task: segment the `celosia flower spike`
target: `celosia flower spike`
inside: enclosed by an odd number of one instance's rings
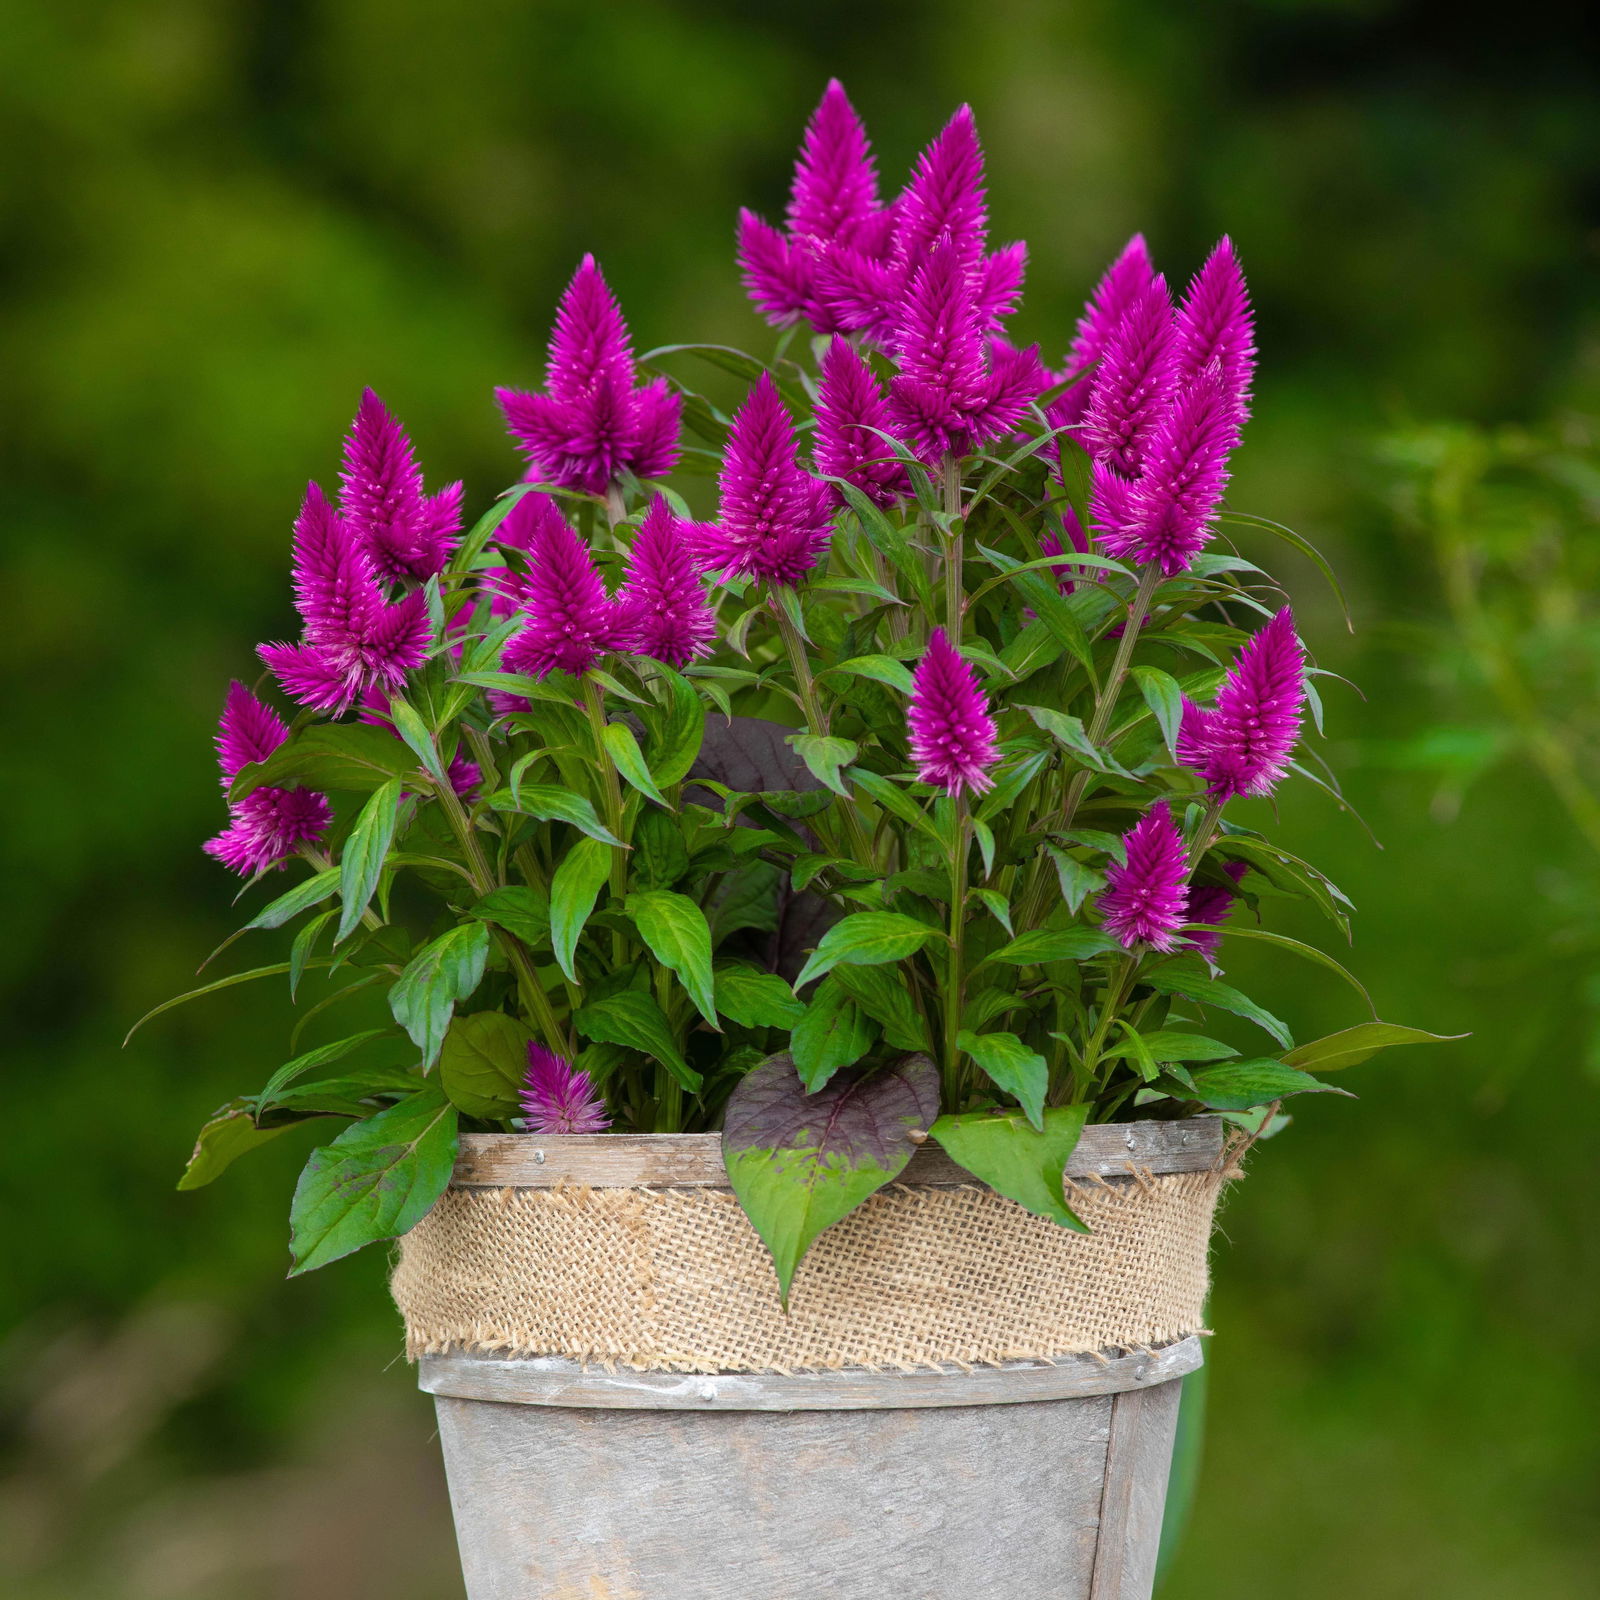
[[[799,464],[794,425],[769,374],[763,374],[733,419],[719,481],[719,518],[715,524],[690,524],[691,547],[702,570],[727,577],[751,578],[791,587],[816,563],[831,537],[832,497],[828,486],[807,473]]]
[[[567,521],[554,497],[535,491],[521,494],[494,531],[491,542],[504,550],[515,550],[525,555],[531,551],[542,530],[548,531],[557,525],[567,527]],[[491,593],[491,614],[498,618],[511,616],[523,607],[523,578],[520,572],[509,566],[483,568],[478,576]]]
[[[1214,363],[1168,405],[1149,437],[1142,476],[1130,482],[1102,461],[1094,463],[1091,502],[1092,517],[1106,553],[1116,558],[1158,563],[1168,577],[1186,569],[1212,536],[1215,518],[1228,478],[1227,461],[1239,438],[1238,410],[1223,387],[1220,371]]]
[[[846,338],[835,336],[823,356],[815,419],[813,458],[818,473],[847,480],[879,506],[886,506],[911,493],[905,467],[893,456],[883,433],[893,431],[888,400],[872,369]],[[844,504],[843,494],[837,494],[838,503]]]
[[[1176,359],[1178,383],[1190,383],[1214,363],[1218,366],[1225,393],[1237,409],[1240,422],[1246,416],[1256,360],[1253,318],[1244,277],[1230,240],[1224,235],[1188,289],[1176,317],[1177,346]]]
[[[294,577],[296,605],[304,622],[304,640],[299,645],[265,644],[257,653],[291,697],[316,710],[342,714],[368,687],[377,686],[391,692],[403,684],[405,673],[423,662],[432,638],[423,592],[417,589],[394,604],[386,601],[368,557],[315,482],[309,487],[295,524]]]
[[[246,877],[280,864],[297,853],[302,845],[319,843],[332,820],[331,806],[324,795],[298,788],[259,787],[229,806],[229,826],[201,847],[232,870]],[[215,743],[225,789],[246,765],[266,760],[289,735],[286,723],[242,684],[234,681],[229,688]]]
[[[1107,887],[1098,900],[1106,930],[1129,951],[1145,944],[1162,953],[1175,948],[1177,933],[1185,921],[1188,902],[1186,883],[1189,867],[1184,842],[1165,801],[1155,803],[1125,836],[1125,863],[1112,863],[1107,869]]]
[[[1221,931],[1208,931],[1227,920],[1238,897],[1226,887],[1214,885],[1190,886],[1184,920],[1188,924],[1200,924],[1208,926],[1187,933],[1183,942],[1186,947],[1196,950],[1214,964],[1222,936]],[[1223,865],[1223,872],[1237,885],[1245,875],[1248,867],[1243,862],[1228,862]]]
[[[585,256],[561,300],[549,346],[545,395],[503,387],[495,392],[509,429],[530,459],[529,477],[544,479],[563,487],[601,496],[626,471],[645,479],[665,476],[676,462],[681,403],[663,378],[636,389],[636,371],[628,331],[619,306],[591,255]]]
[[[1266,796],[1286,774],[1299,738],[1305,699],[1305,650],[1295,630],[1291,610],[1285,606],[1244,646],[1218,693],[1214,707],[1191,722],[1186,711],[1179,753],[1207,783],[1212,794],[1221,801],[1241,795]]]
[[[341,518],[366,553],[377,576],[387,581],[425,581],[443,570],[461,535],[461,484],[453,484],[431,497],[424,493],[422,473],[408,435],[371,388],[364,390],[355,419],[345,440],[339,508]]]
[[[1165,279],[1158,274],[1138,291],[1131,305],[1107,338],[1100,355],[1083,418],[1080,439],[1092,458],[1131,478],[1141,471],[1147,439],[1170,400],[1174,383],[1174,316]]]
[[[520,1097],[528,1131],[541,1134],[591,1134],[605,1131],[610,1125],[604,1102],[589,1074],[537,1042],[529,1042],[528,1067]]]
[[[715,618],[689,544],[686,524],[678,518],[664,496],[658,494],[652,501],[629,554],[626,577],[618,597],[619,617],[618,638],[625,649],[679,668],[710,652],[715,635]]]
[[[1135,234],[1101,278],[1080,316],[1061,380],[1079,374],[1069,388],[1050,405],[1047,412],[1052,428],[1080,424],[1095,382],[1091,369],[1099,360],[1112,333],[1154,279],[1154,270],[1143,235]]]
[[[966,789],[981,795],[994,786],[988,771],[999,761],[996,725],[973,668],[964,660],[942,629],[935,629],[913,676],[913,688],[907,718],[911,753],[919,779],[955,795]]]
[[[505,671],[542,678],[557,670],[579,677],[593,667],[604,654],[618,647],[619,616],[588,548],[563,517],[543,518],[531,531],[528,552],[528,570],[520,585],[520,600],[527,624],[508,643],[501,659]]]

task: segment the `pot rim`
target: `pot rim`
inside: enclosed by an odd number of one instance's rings
[[[718,1133],[678,1134],[611,1133],[570,1135],[463,1133],[450,1186],[457,1188],[554,1188],[572,1184],[598,1188],[730,1188]],[[1227,1151],[1223,1118],[1211,1114],[1187,1118],[1087,1125],[1064,1171],[1069,1179],[1129,1178],[1222,1169]],[[896,1182],[936,1187],[973,1186],[979,1181],[933,1144],[920,1146]]]

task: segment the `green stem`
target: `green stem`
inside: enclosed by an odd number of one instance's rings
[[[964,554],[964,531],[952,528],[946,538],[945,569],[946,629],[952,644],[958,646],[961,640],[964,603],[963,576]],[[960,459],[952,453],[944,457],[942,475],[943,509],[950,518],[960,517],[962,484]]]
[[[584,703],[594,744],[596,761],[602,777],[603,800],[609,831],[619,840],[624,839],[623,802],[619,775],[605,743],[606,722],[603,692],[599,684],[586,676],[583,681]],[[610,891],[619,908],[626,898],[627,878],[626,850],[620,846],[611,846],[609,869]],[[614,964],[620,966],[625,956],[624,938],[620,929],[613,929],[612,954]]]
[[[944,1098],[946,1107],[953,1112],[960,1103],[959,1086],[960,1051],[956,1040],[961,1030],[964,1006],[964,937],[971,828],[964,792],[955,795],[954,839],[950,863],[951,893],[947,980],[944,1002]]]
[[[335,865],[330,856],[312,846],[306,845],[301,848],[300,855],[318,872],[329,870]],[[362,914],[362,923],[370,930],[376,931],[384,925],[381,919],[368,907]]]
[[[1122,958],[1107,986],[1101,1014],[1093,1034],[1084,1052],[1085,1073],[1091,1085],[1095,1084],[1102,1050],[1130,983],[1136,964],[1132,955]]]

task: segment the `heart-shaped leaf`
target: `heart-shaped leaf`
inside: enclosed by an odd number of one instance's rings
[[[519,1020],[501,1011],[487,1011],[454,1018],[444,1040],[440,1053],[439,1077],[446,1094],[455,1107],[471,1116],[490,1120],[507,1119],[520,1113],[520,1091],[526,1078],[531,1031]]]
[[[1035,1213],[1081,1233],[1089,1231],[1067,1203],[1062,1182],[1066,1164],[1078,1142],[1090,1108],[1082,1104],[1045,1110],[1041,1129],[1033,1127],[1022,1114],[973,1113],[939,1118],[930,1131],[952,1159],[1003,1195]]]

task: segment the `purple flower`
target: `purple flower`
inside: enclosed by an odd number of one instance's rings
[[[981,795],[994,786],[988,772],[999,760],[996,726],[973,669],[950,643],[943,629],[935,629],[914,672],[912,694],[907,717],[911,752],[920,781],[941,787],[954,796],[965,788]]]
[[[1094,373],[1087,371],[1101,358],[1110,337],[1154,279],[1154,270],[1143,235],[1136,233],[1101,278],[1080,317],[1062,377],[1081,376],[1047,409],[1052,428],[1080,423],[1094,384]]]
[[[829,486],[809,475],[799,464],[793,423],[770,376],[764,373],[733,419],[719,482],[719,522],[688,525],[695,557],[702,570],[717,574],[721,581],[740,576],[791,587],[818,561],[831,536],[832,495]]]
[[[543,1134],[590,1134],[604,1132],[611,1125],[604,1101],[587,1072],[580,1069],[539,1043],[528,1044],[528,1068],[520,1097],[528,1131]]]
[[[1189,865],[1184,843],[1166,801],[1154,804],[1125,836],[1125,864],[1112,863],[1107,869],[1107,887],[1098,900],[1106,930],[1130,950],[1143,943],[1162,953],[1175,949],[1177,933],[1186,919],[1188,900],[1186,887]]]
[[[1000,338],[985,338],[983,316],[976,296],[977,277],[948,237],[932,247],[915,272],[901,310],[894,352],[900,371],[889,383],[896,434],[904,435],[922,460],[931,464],[947,454],[964,455],[1015,427],[1048,381],[1036,345],[1020,351]]]
[[[495,392],[510,431],[530,459],[529,478],[542,478],[562,487],[600,496],[627,471],[644,480],[669,474],[677,458],[681,403],[663,378],[636,388],[636,369],[627,328],[619,307],[592,256],[586,255],[562,298],[550,342],[544,395],[503,387]]]
[[[502,658],[503,670],[542,678],[557,670],[576,676],[586,673],[605,653],[618,648],[619,610],[609,596],[588,548],[562,516],[542,517],[529,533],[528,571],[521,581],[519,599],[527,623],[506,645]]]
[[[816,268],[820,250],[835,241],[865,247],[869,261],[882,254],[888,233],[873,223],[880,212],[875,166],[865,129],[838,80],[831,80],[805,131],[787,210],[788,232],[781,232],[750,211],[740,211],[739,258],[746,289],[762,315],[776,326],[787,326],[803,318],[819,333],[831,332],[838,325],[832,311],[816,296]]]
[[[813,458],[817,472],[849,481],[878,506],[886,506],[911,492],[905,468],[894,457],[881,433],[893,431],[888,400],[872,369],[846,338],[835,336],[823,357],[815,418]],[[836,496],[838,503],[845,503],[842,494]]]
[[[1214,927],[1229,918],[1236,897],[1226,886],[1194,885],[1189,888],[1184,921],[1189,924],[1206,924]],[[1208,962],[1214,963],[1222,936],[1221,931],[1193,931],[1184,938],[1183,945],[1202,954]],[[1227,862],[1222,870],[1237,885],[1245,876],[1247,868],[1244,862]]]
[[[492,542],[503,550],[515,550],[526,556],[532,549],[536,539],[556,526],[568,527],[566,520],[554,496],[535,491],[522,494],[514,503],[492,535]],[[491,614],[498,618],[510,617],[520,610],[523,602],[523,575],[509,565],[483,568],[478,576],[491,594]]]
[[[1224,235],[1191,284],[1177,313],[1176,380],[1181,384],[1191,383],[1216,363],[1224,390],[1242,422],[1246,414],[1256,358],[1252,313],[1245,281],[1230,240]]]
[[[1246,643],[1224,681],[1212,710],[1186,707],[1179,740],[1179,757],[1203,778],[1216,799],[1226,800],[1241,795],[1265,796],[1285,776],[1299,738],[1305,698],[1304,648],[1296,633],[1290,608],[1283,608]]]
[[[1061,527],[1070,545],[1065,547],[1060,537],[1049,530],[1040,535],[1039,544],[1042,557],[1054,557],[1066,554],[1068,549],[1079,554],[1091,553],[1092,542],[1083,529],[1076,512],[1069,506],[1061,517]],[[1096,572],[1086,579],[1072,576],[1072,569],[1064,566],[1052,569],[1062,594],[1071,594],[1084,581],[1099,583],[1104,581],[1104,571]]]
[[[260,787],[229,806],[229,826],[203,846],[204,851],[247,878],[296,854],[302,845],[319,843],[333,817],[325,795],[297,788]],[[288,736],[287,724],[240,682],[231,683],[215,740],[225,790],[246,765],[266,760]]]
[[[376,574],[385,581],[425,581],[443,570],[460,537],[462,485],[457,482],[431,496],[424,493],[423,478],[408,435],[371,388],[364,390],[354,421],[345,441],[339,512],[342,520],[366,553]]]
[[[710,652],[717,625],[688,539],[687,524],[677,517],[663,495],[655,495],[629,554],[626,576],[618,598],[620,639],[625,649],[679,668]]]
[[[1158,274],[1136,290],[1126,312],[1105,338],[1083,415],[1080,438],[1092,458],[1126,476],[1136,476],[1141,471],[1147,440],[1166,409],[1173,389],[1175,373],[1175,320],[1165,279]]]
[[[1218,367],[1214,363],[1169,404],[1149,435],[1142,476],[1128,481],[1101,460],[1094,464],[1090,510],[1104,550],[1113,557],[1158,563],[1167,576],[1186,570],[1213,534],[1213,523],[1229,475],[1226,463],[1239,438],[1238,409],[1223,387]]]
[[[391,693],[401,686],[406,672],[422,664],[432,640],[424,593],[416,590],[395,603],[386,600],[366,552],[315,483],[310,485],[296,521],[294,545],[295,603],[305,625],[301,644],[265,644],[257,652],[290,697],[316,710],[340,714],[368,688],[376,685]]]

